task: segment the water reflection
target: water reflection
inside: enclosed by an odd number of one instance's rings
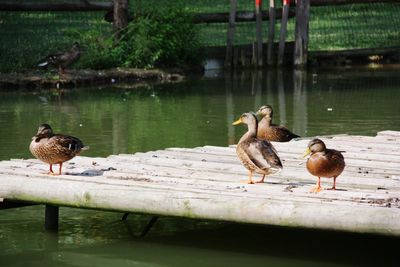
[[[397,70],[333,70],[307,73],[295,70],[224,73],[220,76],[211,78],[193,78],[179,84],[150,86],[144,87],[96,88],[31,92],[25,90],[0,92],[0,159],[31,157],[28,146],[40,123],[47,122],[57,131],[71,134],[84,140],[91,148],[85,155],[96,156],[154,150],[169,147],[190,147],[208,145],[224,146],[235,143],[245,131],[245,127],[234,127],[230,124],[244,112],[257,110],[261,105],[270,104],[275,108],[274,121],[285,125],[295,133],[306,136],[349,133],[354,134],[374,135],[378,131],[389,129],[400,130],[400,109],[398,103],[400,96],[400,77]],[[395,250],[398,239],[387,239],[368,236],[327,233],[231,224],[219,222],[207,222],[169,218],[162,218],[143,241],[136,237],[148,220],[148,216],[131,215],[126,224],[120,221],[121,214],[61,208],[59,235],[49,235],[43,231],[43,207],[35,206],[0,212],[0,261],[2,266],[210,266],[378,266],[383,258],[385,266],[396,266],[397,262]]]
[[[235,143],[245,131],[245,127],[234,127],[230,124],[245,111],[257,111],[261,105],[270,104],[274,109],[274,123],[283,124],[296,133],[302,136],[341,134],[356,134],[373,135],[382,130],[400,130],[398,99],[400,95],[400,78],[396,70],[335,70],[306,73],[298,70],[259,71],[229,72],[215,78],[192,78],[183,83],[142,87],[98,88],[44,91],[36,92],[23,91],[0,92],[0,143],[2,147],[0,158],[5,159],[16,157],[31,157],[27,147],[39,124],[47,122],[58,132],[68,133],[80,138],[92,148],[84,155],[95,156],[153,150],[169,147],[190,147],[208,145],[226,146]]]

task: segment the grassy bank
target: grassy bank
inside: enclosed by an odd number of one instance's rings
[[[0,72],[18,71],[35,68],[36,63],[50,52],[68,47],[74,40],[78,32],[83,33],[91,31],[111,32],[111,25],[103,19],[104,12],[0,12]],[[352,5],[325,7],[312,7],[311,11],[310,32],[310,50],[340,50],[344,49],[400,46],[400,31],[397,27],[400,23],[400,4],[364,4],[362,5]],[[227,24],[218,24],[196,25],[199,29],[200,39],[201,44],[205,46],[222,45],[226,42],[226,34]],[[213,1],[209,0],[195,1],[182,1],[187,12],[227,12],[229,8],[229,1]],[[255,33],[254,23],[240,23],[237,27],[235,38],[235,43],[239,44],[248,43],[254,41]],[[170,4],[172,0],[158,0],[156,6],[154,1],[131,0],[131,9],[135,12],[145,12],[155,7],[160,8]],[[238,10],[253,10],[253,2],[240,0]],[[288,27],[289,40],[294,40],[294,20],[290,20]],[[267,21],[264,25],[265,37],[267,36]],[[279,24],[275,29],[279,33]]]

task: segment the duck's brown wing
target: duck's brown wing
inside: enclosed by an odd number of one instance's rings
[[[282,168],[282,164],[279,158],[275,149],[270,142],[266,141],[262,141],[257,139],[255,142],[251,142],[246,146],[245,151],[249,158],[258,168],[263,169],[269,169],[271,168],[278,169]]]
[[[333,149],[326,149],[325,154],[326,157],[329,162],[333,162],[331,163],[334,164],[339,165],[344,167],[345,164],[343,154],[342,156],[341,152]]]
[[[56,135],[55,135],[49,139],[49,144],[47,145],[53,145],[59,152],[60,153],[71,155],[75,155],[79,153],[84,147],[84,146],[83,142],[79,139],[75,137],[66,135],[58,134]]]
[[[270,127],[273,129],[273,133],[275,140],[282,142],[286,142],[289,141],[294,138],[301,137],[293,133],[285,127],[276,125]]]

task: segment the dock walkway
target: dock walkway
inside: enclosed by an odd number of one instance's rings
[[[228,147],[209,146],[193,148],[171,148],[143,153],[112,155],[106,158],[79,156],[63,165],[63,175],[57,176],[46,175],[49,166],[35,159],[15,159],[0,162],[0,199],[93,209],[172,216],[230,221],[249,223],[336,230],[365,233],[376,233],[388,235],[400,236],[400,132],[386,131],[378,133],[376,137],[342,135],[338,136],[321,138],[329,148],[345,151],[346,169],[338,178],[336,191],[326,190],[316,194],[308,192],[317,180],[307,172],[302,154],[310,139],[293,140],[287,143],[273,143],[278,151],[284,167],[281,173],[267,176],[264,184],[247,185],[240,182],[247,179],[247,171],[237,159],[234,146]],[[332,186],[332,179],[322,179],[322,186],[328,188]]]

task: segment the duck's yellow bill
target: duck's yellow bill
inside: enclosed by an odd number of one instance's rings
[[[240,117],[239,119],[232,123],[232,125],[237,125],[241,123],[242,123],[242,121]]]
[[[303,158],[307,156],[311,153],[311,151],[308,147],[305,152],[303,154]]]

